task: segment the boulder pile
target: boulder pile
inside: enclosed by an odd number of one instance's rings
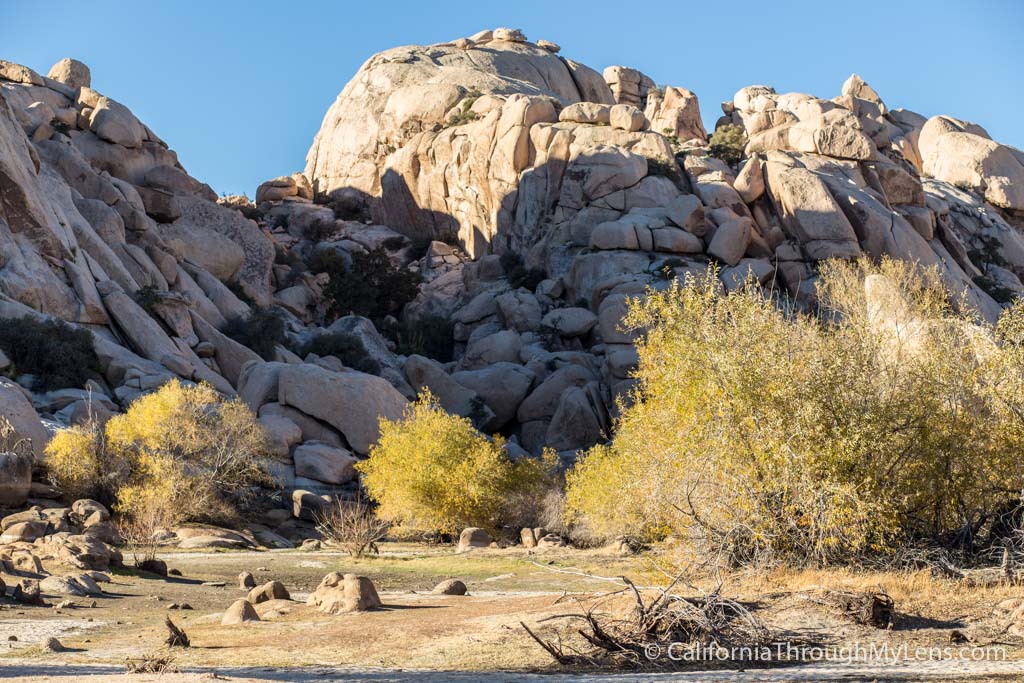
[[[553,448],[569,466],[581,450],[609,439],[618,398],[630,395],[638,334],[621,327],[630,300],[688,274],[701,276],[713,265],[727,290],[753,280],[788,295],[798,307],[814,306],[817,265],[823,259],[888,256],[936,267],[946,284],[989,320],[1024,291],[1024,153],[995,141],[977,124],[893,108],[855,74],[829,99],[754,84],[737,91],[709,137],[695,94],[681,86],[660,87],[635,67],[611,66],[600,72],[568,58],[549,40],[530,41],[520,30],[497,28],[436,45],[399,47],[370,57],[330,107],[308,153],[305,171],[275,177],[256,188],[255,199],[223,197],[185,171],[173,150],[125,106],[92,88],[88,66],[65,58],[43,76],[28,67],[0,60],[0,318],[55,318],[90,332],[101,366],[85,385],[42,392],[0,352],[0,411],[25,449],[0,448],[0,507],[36,506],[3,528],[3,557],[60,555],[90,569],[110,563],[117,534],[101,516],[74,522],[52,489],[33,479],[51,430],[123,412],[132,401],[169,381],[204,382],[247,403],[271,438],[266,467],[282,490],[269,512],[243,532],[173,530],[167,540],[185,547],[285,547],[316,536],[317,515],[333,500],[358,495],[357,465],[377,440],[379,418],[397,419],[418,391],[428,388],[446,409],[506,437],[511,458],[531,457]],[[374,320],[337,309],[331,277],[369,256],[419,282],[413,301]],[[285,340],[258,351],[228,335],[229,322],[271,308],[285,323]],[[366,353],[359,361],[306,350],[322,336],[355,338]],[[450,329],[446,353],[413,352],[398,342],[433,329]],[[733,158],[723,158],[712,138],[729,125],[744,139]],[[556,542],[531,532],[532,544]]]

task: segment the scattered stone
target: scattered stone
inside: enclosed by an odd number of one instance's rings
[[[232,603],[232,604],[224,614],[221,621],[221,625],[233,625],[245,622],[254,621],[260,621],[259,615],[251,602],[245,599],[239,599]]]
[[[337,614],[378,609],[383,605],[370,578],[349,574],[342,575],[336,572],[332,572],[324,577],[316,590],[308,598],[307,603],[328,614]]]
[[[485,548],[490,546],[493,540],[489,534],[484,529],[478,528],[466,528],[461,532],[457,548],[457,552],[464,552],[472,548]]]
[[[252,589],[248,594],[246,599],[251,603],[256,604],[266,601],[276,599],[290,600],[290,595],[284,585],[278,581],[270,581],[260,586]]]
[[[25,605],[46,606],[41,594],[39,581],[32,579],[23,579],[13,586],[11,597],[17,602]]]
[[[463,596],[467,593],[467,587],[463,581],[455,579],[449,579],[440,583],[432,589],[431,594]]]
[[[253,576],[250,572],[244,571],[238,575],[239,588],[249,590],[255,587],[256,583]]]

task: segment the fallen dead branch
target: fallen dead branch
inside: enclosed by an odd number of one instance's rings
[[[773,636],[770,630],[743,605],[716,592],[696,597],[686,597],[673,592],[683,577],[677,575],[667,587],[654,589],[641,589],[625,577],[617,578],[632,595],[634,605],[623,613],[602,612],[593,607],[574,613],[550,616],[540,621],[567,620],[581,623],[573,628],[573,634],[580,637],[585,645],[564,641],[560,632],[547,639],[520,622],[526,633],[559,664],[567,666],[587,666],[610,665],[636,668],[673,666],[682,660],[659,656],[670,651],[678,653],[688,649],[713,648],[734,652],[749,651],[770,645]]]
[[[149,653],[138,659],[128,659],[126,662],[126,672],[130,674],[154,674],[179,673],[180,671],[174,663],[175,659],[171,653],[167,652],[154,652]]]
[[[169,633],[165,643],[169,647],[190,647],[190,642],[186,633],[173,623],[170,617],[166,617],[165,625]]]

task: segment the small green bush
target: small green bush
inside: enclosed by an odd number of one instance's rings
[[[298,254],[282,247],[278,246],[275,255],[275,264],[279,265],[288,266],[290,270],[286,277],[279,283],[279,288],[292,286],[298,283],[303,275],[309,272],[309,268],[306,263]]]
[[[237,298],[251,307],[255,305],[255,301],[245,290],[237,279],[224,280],[223,283]]]
[[[335,218],[339,220],[350,221],[365,222],[371,219],[371,215],[369,210],[364,201],[356,198],[340,196],[333,197],[322,193],[315,195],[314,202],[316,204],[326,206],[334,212]]]
[[[404,321],[397,326],[393,335],[397,344],[397,352],[403,355],[422,355],[441,362],[447,362],[452,360],[454,343],[452,322],[444,316],[435,315]]]
[[[448,127],[457,127],[469,123],[478,119],[478,115],[474,112],[469,110],[464,109],[458,112],[457,112],[450,117],[448,121]]]
[[[417,237],[411,243],[408,254],[411,260],[418,260],[424,257],[429,251],[432,239],[428,237]]]
[[[675,278],[675,269],[677,268],[686,266],[687,264],[685,260],[675,257],[664,260],[659,269],[658,274],[666,280],[671,280]]]
[[[447,123],[448,128],[462,125],[477,120],[479,117],[475,112],[471,111],[471,106],[484,94],[475,87],[467,92],[458,111],[451,116]]]
[[[284,320],[280,314],[272,309],[262,308],[253,308],[248,317],[235,316],[229,319],[221,331],[227,336],[251,349],[266,360],[272,360],[274,356],[275,346],[279,344],[284,345],[287,340]]]
[[[975,247],[968,249],[967,254],[969,258],[979,270],[985,271],[987,265],[994,265],[1005,268],[1009,268],[1009,264],[1003,256],[1001,252],[1001,243],[996,239],[986,235],[982,235],[977,238],[977,244]]]
[[[308,270],[314,274],[327,273],[344,272],[349,266],[348,260],[340,253],[332,249],[321,249],[314,252],[308,259]]]
[[[318,219],[311,222],[303,232],[304,237],[309,240],[315,242],[325,241],[333,237],[336,231],[336,226],[333,220],[328,220]]]
[[[396,251],[401,249],[407,244],[407,239],[399,234],[388,238],[382,241],[382,247],[388,251]]]
[[[323,271],[329,273],[329,280],[324,292],[330,302],[328,312],[335,318],[351,314],[367,317],[377,324],[388,315],[398,315],[404,306],[418,294],[419,274],[393,265],[387,253],[382,249],[378,248],[365,253],[352,253],[352,268],[339,267],[340,263],[332,263],[330,268]]]
[[[659,157],[646,157],[648,165],[648,175],[666,177],[674,181],[679,178],[680,174],[679,168],[674,160],[670,161]]]
[[[304,357],[311,353],[321,356],[333,356],[337,358],[346,366],[361,372],[372,374],[377,374],[381,371],[378,362],[369,356],[361,340],[353,335],[342,333],[323,333],[315,336],[306,344],[302,347],[300,355]]]
[[[1000,304],[1012,302],[1016,297],[1015,293],[1011,290],[1003,286],[995,279],[987,275],[973,277],[973,282],[993,299]]]
[[[143,286],[135,292],[134,297],[136,303],[152,316],[155,314],[155,308],[160,302],[159,289],[151,283]]]
[[[70,127],[65,123],[55,118],[51,119],[51,125],[55,132],[68,136],[70,132]]]
[[[34,375],[33,389],[45,391],[69,387],[81,388],[90,377],[102,371],[94,348],[92,335],[84,329],[75,328],[59,320],[41,320],[27,316],[21,318],[0,319],[0,348],[12,362],[17,373]]]
[[[518,254],[512,251],[503,253],[500,257],[500,262],[509,284],[514,288],[525,288],[532,292],[542,280],[546,278],[546,273],[542,270],[534,268],[527,268]]]
[[[727,124],[716,129],[710,138],[709,151],[710,155],[722,160],[731,165],[735,165],[742,160],[747,140],[744,128],[734,124]]]

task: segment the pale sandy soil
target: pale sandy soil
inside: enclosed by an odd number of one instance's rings
[[[302,682],[338,683],[347,682],[386,683],[412,681],[427,683],[496,683],[572,681],[576,683],[677,683],[818,683],[825,680],[847,683],[934,681],[1010,682],[1024,680],[1024,665],[1009,663],[964,662],[960,663],[932,662],[909,665],[811,665],[764,671],[703,671],[657,674],[598,674],[584,675],[441,671],[381,670],[362,668],[313,668],[300,670],[229,668],[205,671],[155,675],[130,675],[122,673],[117,667],[70,665],[0,665],[0,678],[30,683],[67,683],[72,680],[93,683],[205,683],[223,681],[235,683]]]

